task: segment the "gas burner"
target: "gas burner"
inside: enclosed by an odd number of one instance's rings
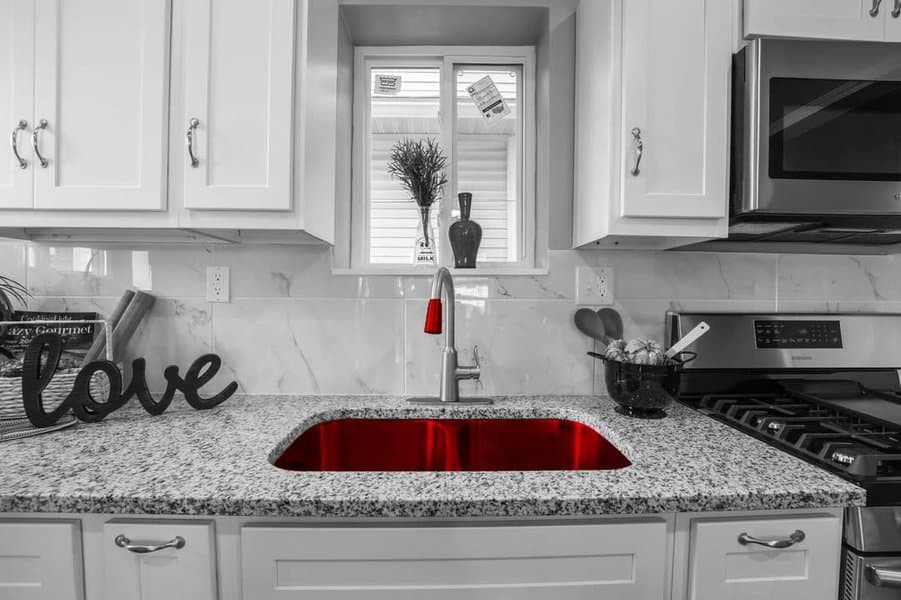
[[[893,429],[881,423],[873,422],[840,406],[833,406],[830,401],[799,393],[794,386],[787,386],[786,394],[710,394],[699,397],[685,397],[684,401],[737,428],[831,470],[837,471],[856,481],[891,478],[901,479],[901,427]]]

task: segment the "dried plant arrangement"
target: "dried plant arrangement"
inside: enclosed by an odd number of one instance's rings
[[[447,157],[434,138],[415,140],[404,138],[396,143],[392,148],[388,165],[388,172],[392,178],[397,179],[410,194],[420,208],[428,208],[438,198],[441,188],[447,181],[445,172]]]

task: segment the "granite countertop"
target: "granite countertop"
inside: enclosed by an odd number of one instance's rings
[[[194,411],[178,398],[166,414],[154,418],[129,406],[98,424],[81,424],[63,431],[0,444],[0,512],[67,512],[294,517],[428,517],[579,516],[671,512],[820,508],[864,504],[866,494],[862,489],[683,406],[671,406],[668,418],[652,422],[617,415],[610,400],[602,397],[500,397],[493,407],[438,407],[409,405],[399,397],[254,396],[236,397],[211,411]],[[437,417],[441,416],[564,418],[580,422],[599,430],[631,460],[632,466],[616,471],[514,472],[322,473],[281,471],[269,462],[309,426],[327,420],[352,417]]]

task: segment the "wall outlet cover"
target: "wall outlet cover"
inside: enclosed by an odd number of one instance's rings
[[[230,268],[226,266],[208,266],[206,273],[206,293],[207,301],[212,302],[226,303],[230,301]]]
[[[595,306],[609,306],[615,304],[614,293],[614,271],[612,267],[604,267],[598,268],[582,266],[577,268],[576,279],[576,301],[578,305]]]

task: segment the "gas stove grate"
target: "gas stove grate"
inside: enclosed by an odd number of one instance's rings
[[[901,428],[893,428],[831,405],[806,394],[793,395],[789,390],[786,394],[712,394],[682,399],[687,403],[735,427],[819,465],[857,481],[901,479]]]

